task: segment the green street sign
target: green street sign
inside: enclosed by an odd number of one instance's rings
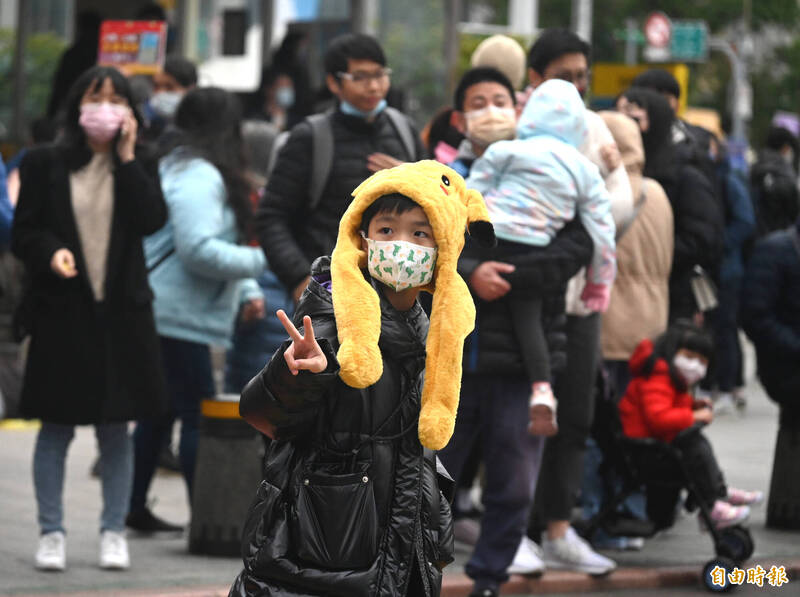
[[[706,60],[708,55],[708,28],[704,20],[673,20],[672,25],[672,31],[670,43],[670,58],[674,61],[690,61],[701,62]]]

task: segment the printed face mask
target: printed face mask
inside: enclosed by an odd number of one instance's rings
[[[368,246],[368,269],[371,276],[397,291],[405,290],[430,283],[437,258],[437,248],[427,247],[404,241],[378,241],[366,238]]]
[[[679,354],[673,358],[673,363],[679,373],[690,387],[697,383],[705,377],[707,370],[707,366],[698,359],[686,357],[685,355]]]
[[[107,142],[114,138],[129,110],[127,106],[105,102],[100,103],[88,103],[81,105],[79,123],[89,139],[101,143]]]
[[[293,87],[282,87],[277,89],[275,93],[275,102],[281,107],[285,109],[291,108],[295,102],[295,93]]]
[[[487,146],[496,141],[515,138],[516,114],[514,108],[499,108],[491,104],[485,108],[465,113],[466,125],[466,136],[472,141],[483,147]]]
[[[184,94],[180,92],[167,92],[165,91],[154,94],[149,101],[150,106],[155,113],[162,118],[167,119],[172,119],[182,99]]]

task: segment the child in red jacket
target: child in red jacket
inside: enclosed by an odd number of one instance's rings
[[[705,376],[709,359],[713,351],[712,341],[706,333],[691,324],[677,323],[655,341],[645,340],[640,343],[630,361],[632,380],[618,406],[624,435],[634,438],[653,438],[676,445],[682,452],[685,465],[692,475],[700,495],[694,496],[710,507],[712,519],[717,529],[743,522],[749,515],[749,505],[763,500],[763,492],[753,492],[727,487],[709,442],[701,432],[678,435],[697,423],[708,424],[713,420],[712,403],[706,399],[694,399],[689,390]]]

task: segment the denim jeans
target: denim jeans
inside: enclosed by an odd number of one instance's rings
[[[160,451],[171,433],[173,421],[177,416],[181,421],[181,431],[179,447],[179,459],[190,498],[198,443],[201,399],[214,397],[215,393],[209,348],[203,344],[175,339],[161,336],[160,340],[171,403],[171,411],[160,418],[139,421],[134,432],[134,478],[130,504],[131,513],[145,508],[147,495],[157,466]]]
[[[38,509],[38,521],[42,534],[58,531],[64,532],[63,521],[63,492],[66,454],[74,435],[74,426],[43,422],[36,441],[33,464],[34,483]],[[103,504],[99,530],[124,531],[132,482],[132,445],[126,423],[96,424],[95,431],[100,453],[100,466]]]
[[[526,377],[512,378],[505,376],[468,375],[463,378],[460,401],[454,433],[447,447],[438,455],[454,480],[458,481],[475,441],[480,437],[483,461],[486,469],[483,503],[485,511],[482,517],[480,534],[474,551],[465,569],[478,588],[496,587],[508,579],[506,570],[511,563],[524,533],[537,479],[543,438],[528,434],[530,385]]]

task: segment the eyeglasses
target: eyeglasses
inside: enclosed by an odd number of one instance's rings
[[[554,74],[552,78],[566,81],[571,83],[576,86],[585,85],[589,82],[591,76],[589,71],[582,70],[577,72],[563,71]]]
[[[340,71],[336,73],[338,77],[346,79],[356,84],[362,85],[366,85],[372,80],[380,82],[385,79],[390,77],[392,73],[392,68],[384,68],[371,73],[362,71],[358,71],[354,73],[344,72]]]

